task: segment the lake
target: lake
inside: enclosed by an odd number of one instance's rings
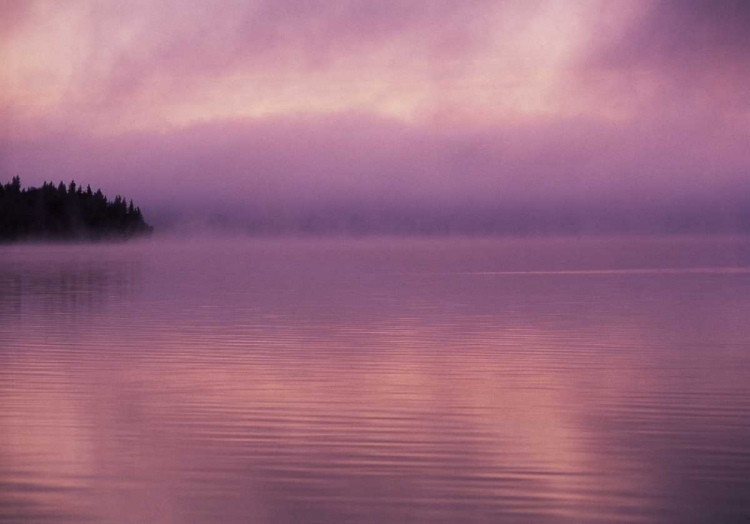
[[[625,522],[667,523],[746,522],[750,516],[750,238],[664,238],[424,239],[313,239],[155,240],[123,245],[0,246],[0,522],[204,523]]]

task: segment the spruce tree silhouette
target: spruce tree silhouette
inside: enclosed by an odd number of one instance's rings
[[[30,187],[22,190],[20,177],[16,176],[10,182],[0,186],[0,242],[5,242],[32,239],[45,240],[88,240],[125,239],[153,233],[153,228],[146,223],[140,210],[131,199],[129,204],[122,196],[117,195],[114,201],[109,201],[99,189],[94,193],[88,184],[84,193],[82,186],[71,181],[67,187],[62,181],[56,186],[51,182],[44,182],[40,188]]]

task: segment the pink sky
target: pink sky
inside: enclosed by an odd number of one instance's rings
[[[0,2],[0,150],[0,181],[19,174],[26,185],[62,178],[151,201],[199,194],[258,204],[306,202],[318,205],[358,200],[445,205],[500,204],[507,200],[638,200],[750,192],[750,97],[750,4],[743,1],[474,0],[457,1],[346,0],[240,0],[12,1]]]

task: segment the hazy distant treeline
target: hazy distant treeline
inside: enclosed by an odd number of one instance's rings
[[[145,222],[141,210],[129,201],[118,195],[110,202],[100,190],[93,192],[89,185],[84,189],[73,181],[67,186],[62,182],[57,185],[45,182],[40,188],[32,187],[21,189],[20,177],[14,177],[11,182],[0,186],[0,241],[8,241],[32,239],[49,240],[73,240],[77,239],[90,240],[125,238],[152,233],[153,228]]]
[[[178,234],[232,234],[260,236],[391,235],[401,236],[486,235],[511,236],[613,234],[750,234],[750,207],[740,204],[702,204],[698,203],[647,205],[625,204],[608,206],[592,204],[500,204],[496,206],[450,207],[357,205],[327,206],[312,208],[291,205],[284,209],[271,209],[228,202],[220,205],[155,205],[153,217],[162,232]]]

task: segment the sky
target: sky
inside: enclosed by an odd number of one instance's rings
[[[284,217],[300,212],[332,213],[364,207],[379,216],[411,210],[440,210],[446,217],[483,210],[605,208],[640,210],[677,206],[712,209],[750,207],[750,59],[750,2],[739,0],[299,0],[65,0],[0,0],[0,182],[19,174],[25,186],[68,179],[132,198],[156,215],[165,210]]]

